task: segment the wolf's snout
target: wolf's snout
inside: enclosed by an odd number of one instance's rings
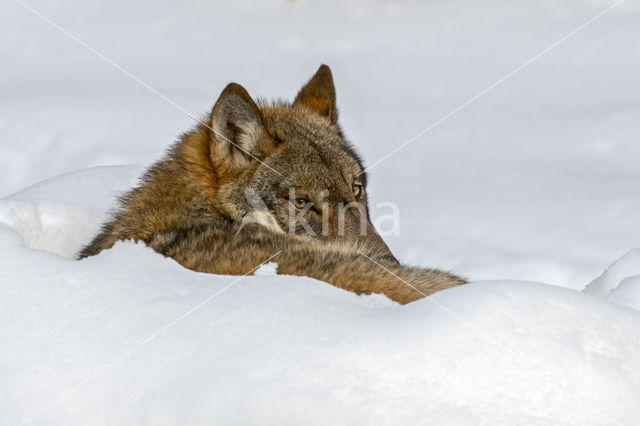
[[[368,256],[374,259],[386,260],[398,262],[389,248],[370,221],[367,214],[359,209],[351,209],[345,217],[345,237],[354,239],[358,244],[360,250]]]
[[[373,225],[369,221],[367,228],[367,235],[361,237],[360,242],[363,246],[361,250],[370,257],[374,259],[391,261],[397,263],[398,261],[382,238],[378,233]]]

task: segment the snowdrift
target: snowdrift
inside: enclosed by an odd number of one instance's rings
[[[51,179],[0,201],[0,408],[2,424],[78,425],[83,424],[275,424],[512,424],[636,424],[640,416],[640,281],[640,257],[636,251],[625,256],[582,292],[531,282],[487,281],[448,290],[403,307],[379,295],[361,297],[312,279],[274,275],[266,266],[256,276],[238,277],[194,273],[140,244],[122,243],[96,257],[75,262],[72,255],[89,240],[112,206],[116,195],[136,183],[139,167],[103,167],[76,172]]]

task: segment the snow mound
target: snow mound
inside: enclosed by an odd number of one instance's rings
[[[609,295],[606,299],[618,304],[630,307],[640,311],[640,275],[636,275],[634,276],[625,278]]]
[[[576,291],[538,283],[510,281],[479,282],[438,293],[432,297],[402,307],[380,295],[362,297],[309,278],[273,275],[273,265],[262,266],[258,276],[220,276],[193,272],[139,244],[121,243],[99,255],[79,262],[67,259],[91,236],[118,193],[132,185],[139,170],[131,168],[99,168],[57,177],[0,201],[0,303],[0,416],[8,425],[23,422],[36,425],[105,424],[337,424],[533,424],[546,425],[635,424],[640,414],[640,312]],[[638,292],[638,278],[625,278],[608,297],[619,304]],[[615,279],[635,273],[631,267],[615,274]],[[626,267],[621,258],[608,272]]]
[[[68,173],[42,182],[0,200],[0,224],[14,229],[22,238],[27,247],[49,251],[68,258],[73,258],[80,248],[94,236],[100,224],[106,219],[108,211],[115,206],[116,196],[137,183],[136,177],[143,171],[140,167],[124,166],[104,166]]]
[[[640,248],[627,253],[615,262],[599,277],[587,286],[584,290],[585,293],[606,299],[613,302],[640,310]]]

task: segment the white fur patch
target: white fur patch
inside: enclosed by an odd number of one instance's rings
[[[241,134],[238,141],[238,145],[244,150],[252,154],[256,147],[258,138],[261,134],[261,127],[255,119],[250,121],[244,121],[236,123],[241,130]]]
[[[280,226],[277,222],[274,216],[267,210],[256,210],[247,214],[243,218],[240,226],[238,232],[246,225],[250,223],[256,223],[261,225],[275,232],[284,233],[283,229]]]

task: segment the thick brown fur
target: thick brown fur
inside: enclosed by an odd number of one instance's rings
[[[369,220],[366,192],[366,175],[359,157],[345,140],[339,127],[334,84],[330,69],[324,64],[298,94],[293,103],[255,103],[241,86],[231,83],[221,94],[209,118],[187,133],[170,149],[164,160],[153,165],[143,177],[142,184],[122,197],[120,208],[91,243],[80,252],[79,258],[95,255],[122,240],[142,241],[161,254],[171,257],[186,267],[201,272],[242,275],[250,273],[268,259],[278,264],[277,273],[313,277],[359,294],[382,293],[400,303],[407,303],[443,289],[465,283],[464,279],[441,271],[403,266],[394,257]],[[350,207],[345,211],[338,208],[347,203]]]

